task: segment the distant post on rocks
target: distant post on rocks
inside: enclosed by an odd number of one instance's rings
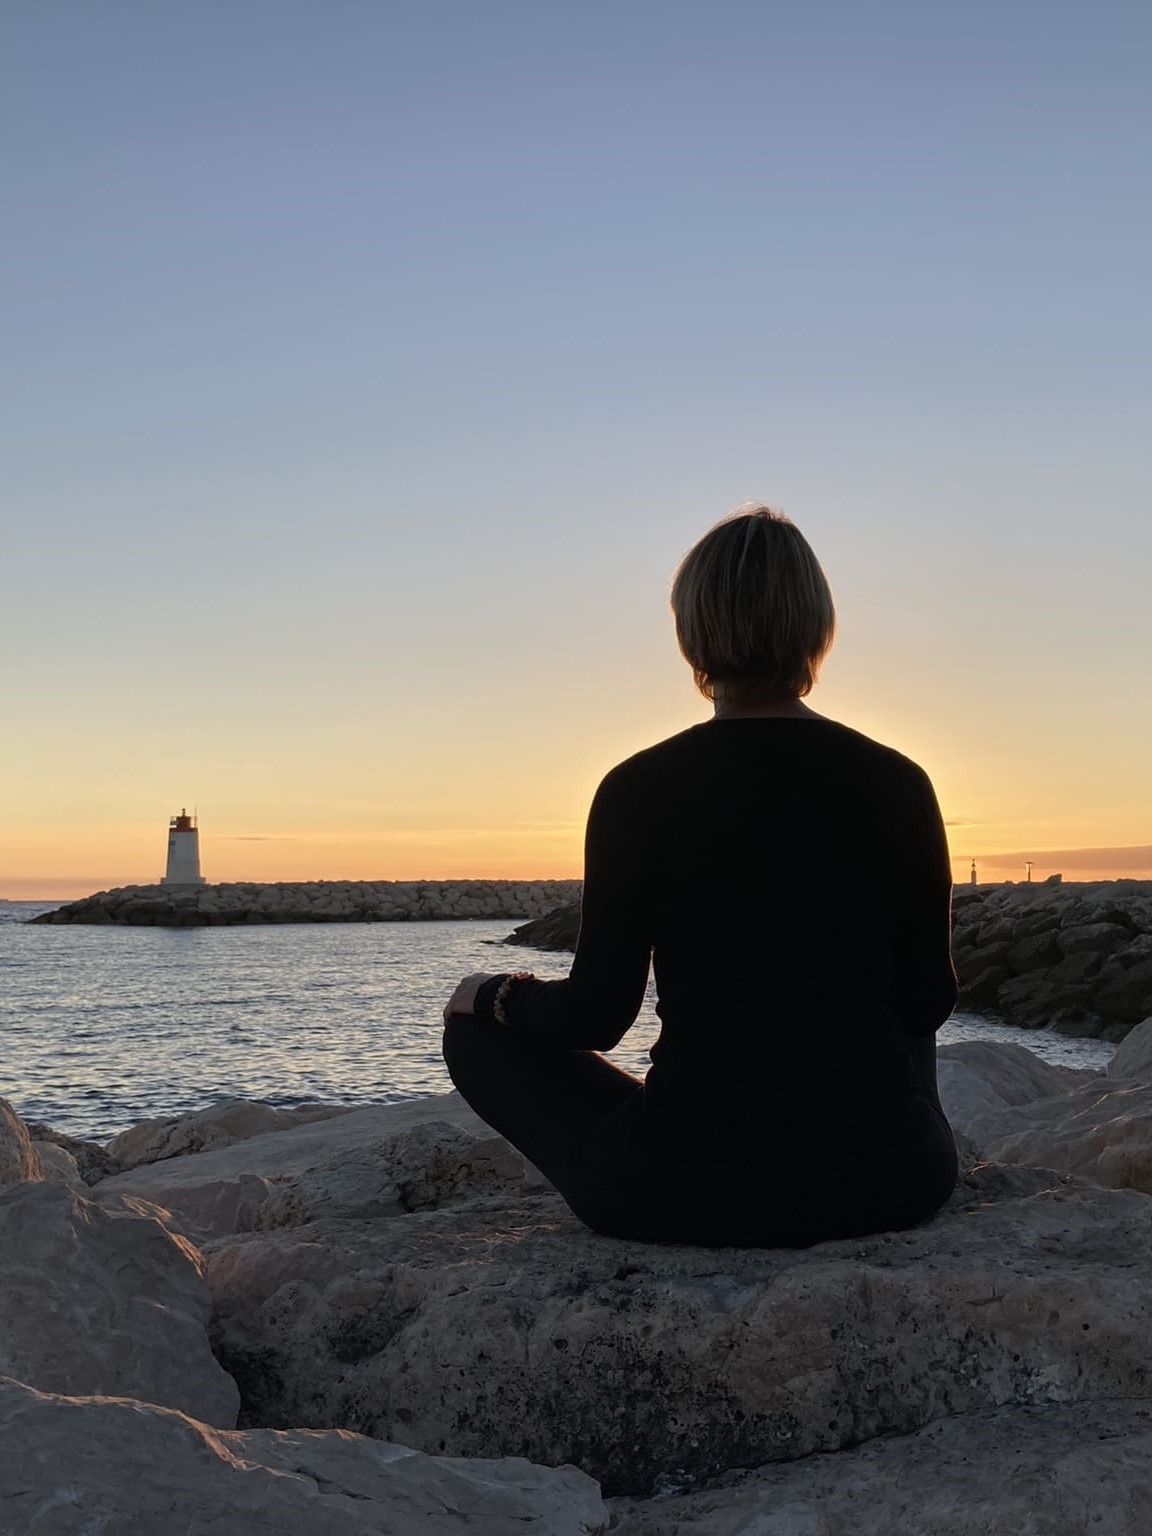
[[[1033,861],[1026,861],[1026,883],[1032,883],[1032,877]]]
[[[973,886],[978,885],[978,880],[976,864],[974,858],[971,862],[971,866],[969,878],[969,884]]]
[[[180,813],[171,817],[169,829],[166,873],[161,882],[162,887],[203,887],[206,882],[200,871],[199,847],[197,818],[188,814],[185,808]]]

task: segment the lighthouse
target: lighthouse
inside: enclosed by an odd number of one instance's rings
[[[198,887],[207,884],[200,872],[198,830],[195,817],[190,816],[184,808],[179,814],[171,817],[168,838],[167,865],[166,874],[161,883],[163,887]]]

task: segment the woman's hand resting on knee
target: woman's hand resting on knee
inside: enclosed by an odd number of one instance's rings
[[[460,981],[444,1009],[443,1015],[446,1024],[451,1013],[473,1014],[476,996],[479,986],[496,973],[479,972],[468,975]]]

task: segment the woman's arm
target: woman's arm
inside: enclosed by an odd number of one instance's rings
[[[911,1037],[933,1034],[955,1009],[958,992],[951,950],[951,904],[953,884],[946,831],[933,786],[924,771],[918,768],[909,792],[905,821],[907,841],[897,908],[897,930],[895,946],[895,1004],[902,1030]]]
[[[586,826],[580,932],[569,977],[557,980],[519,980],[512,985],[504,1007],[508,1026],[574,1049],[609,1050],[618,1043],[638,1015],[647,987],[653,939],[653,874],[644,800],[616,767],[605,776],[595,794]],[[484,981],[476,994],[475,1015],[491,1019],[494,994],[507,972]]]

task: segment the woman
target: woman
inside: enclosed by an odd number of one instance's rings
[[[679,645],[714,716],[639,752],[609,771],[596,791],[587,824],[580,935],[569,977],[547,981],[519,972],[464,977],[445,1009],[444,1055],[452,1080],[479,1115],[545,1173],[583,1222],[602,1233],[659,1242],[788,1246],[913,1226],[940,1208],[956,1184],[956,1150],[936,1087],[934,1034],[956,1005],[956,984],[950,949],[951,874],[945,832],[931,782],[913,761],[804,705],[834,634],[832,594],[815,556],[795,524],[758,506],[723,519],[686,554],[670,593]],[[652,960],[662,1027],[643,1081],[598,1054],[617,1045],[642,1006]]]

